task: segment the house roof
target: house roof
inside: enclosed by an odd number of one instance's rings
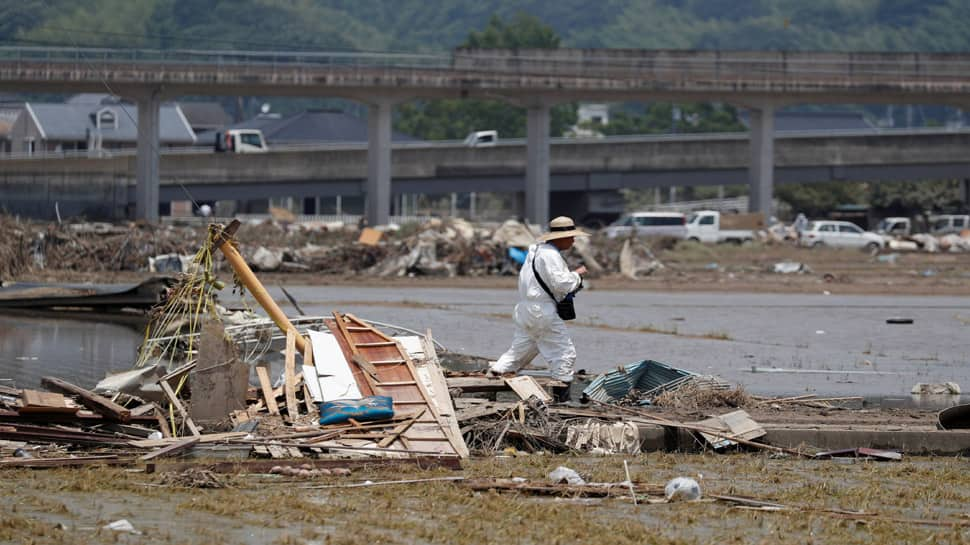
[[[52,141],[86,141],[89,133],[99,131],[95,122],[95,113],[107,109],[114,113],[117,121],[117,128],[101,128],[100,133],[104,142],[136,142],[137,138],[138,107],[130,104],[116,103],[102,104],[98,102],[75,102],[71,103],[30,103],[30,107],[47,140]],[[196,141],[194,134],[177,104],[163,104],[160,108],[160,142],[164,144],[192,144]]]
[[[327,110],[308,110],[288,117],[261,116],[232,125],[230,129],[257,129],[261,130],[267,143],[274,144],[320,142],[365,142],[369,139],[367,121],[343,112]],[[417,141],[418,139],[404,133],[392,131],[392,141]]]
[[[190,125],[195,131],[217,129],[232,123],[233,120],[220,103],[216,102],[183,102],[179,104]]]
[[[804,112],[783,112],[775,112],[775,132],[815,130],[857,130],[874,129],[873,125],[866,120],[864,114],[860,112],[826,111]],[[749,125],[748,111],[742,111],[739,116],[743,124]]]

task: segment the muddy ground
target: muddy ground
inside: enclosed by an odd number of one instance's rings
[[[909,458],[895,462],[801,460],[754,454],[652,454],[627,457],[633,482],[650,485],[650,494],[640,494],[636,506],[628,495],[605,499],[538,496],[522,493],[472,490],[458,482],[435,482],[355,488],[310,489],[314,486],[355,484],[370,481],[456,477],[524,478],[534,483],[546,483],[546,475],[558,466],[569,466],[590,482],[618,482],[626,480],[622,457],[509,456],[466,461],[462,471],[406,469],[358,469],[349,477],[320,477],[308,480],[258,474],[224,477],[227,489],[197,489],[168,484],[164,474],[146,475],[136,470],[110,469],[4,470],[0,479],[0,543],[66,544],[87,543],[169,543],[173,544],[250,543],[300,544],[553,543],[676,544],[715,543],[837,543],[844,544],[965,543],[969,538],[970,478],[966,459]],[[705,500],[685,503],[660,503],[663,484],[677,475],[699,478]],[[745,496],[785,506],[760,511],[710,499],[715,495]],[[140,534],[116,533],[100,527],[119,519],[127,519]]]

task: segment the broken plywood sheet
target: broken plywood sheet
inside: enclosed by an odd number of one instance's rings
[[[302,365],[304,383],[308,389],[313,402],[322,402],[323,399],[319,383],[319,378],[315,366],[309,365]]]
[[[332,401],[350,399],[359,399],[363,397],[353,373],[335,336],[330,333],[310,330],[308,332],[313,350],[313,360],[316,371],[317,381],[322,401]]]
[[[732,412],[695,423],[698,426],[724,432],[729,436],[749,441],[765,435],[766,431],[743,410],[738,410]],[[736,441],[711,433],[699,432],[713,448],[717,449],[736,444]]]
[[[369,324],[353,316],[334,312],[334,319],[326,321],[328,327],[338,339],[347,361],[366,360],[374,370],[377,377],[372,377],[360,370],[359,364],[354,363],[358,386],[365,395],[383,395],[391,397],[396,416],[410,416],[426,410],[425,414],[393,443],[390,447],[414,452],[424,452],[448,455],[458,455],[459,447],[455,445],[435,404],[420,378],[410,357],[399,342],[376,329]]]
[[[552,397],[539,385],[533,377],[527,375],[523,375],[505,379],[505,383],[523,400],[527,400],[534,395],[541,401],[548,403],[552,401]]]

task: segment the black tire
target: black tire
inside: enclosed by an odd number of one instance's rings
[[[687,239],[690,242],[700,243],[700,242],[699,238],[695,237],[691,237]]]
[[[818,242],[813,243],[811,247],[814,249],[817,249],[821,248],[825,246],[823,242],[821,241],[816,241]]]
[[[869,253],[873,254],[879,251],[880,250],[880,246],[878,243],[874,242],[869,242],[865,247],[865,251]]]

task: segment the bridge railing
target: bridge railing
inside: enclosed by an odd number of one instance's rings
[[[782,80],[794,79],[827,80],[838,78],[844,83],[863,81],[898,81],[902,78],[912,79],[912,83],[930,80],[963,80],[970,67],[970,55],[957,53],[872,53],[668,50],[598,49],[534,49],[500,50],[459,48],[453,52],[453,68],[473,71],[506,72],[566,76],[628,78],[656,78],[664,80]]]
[[[451,64],[451,56],[446,54],[434,54],[379,52],[285,51],[240,51],[234,50],[150,49],[74,48],[5,46],[0,48],[0,61],[35,61],[70,62],[94,64],[141,63],[162,63],[228,65],[296,65],[351,66],[425,67],[445,68]]]
[[[964,80],[970,69],[970,53],[944,53],[796,52],[604,49],[478,49],[460,48],[451,52],[430,53],[326,51],[248,51],[234,50],[78,48],[54,47],[0,46],[0,61],[37,61],[97,64],[167,63],[185,65],[246,66],[332,66],[428,68],[501,73],[552,75],[567,77],[607,77],[619,79],[657,78],[666,81],[803,80],[848,83],[887,81],[914,84],[918,82]]]

